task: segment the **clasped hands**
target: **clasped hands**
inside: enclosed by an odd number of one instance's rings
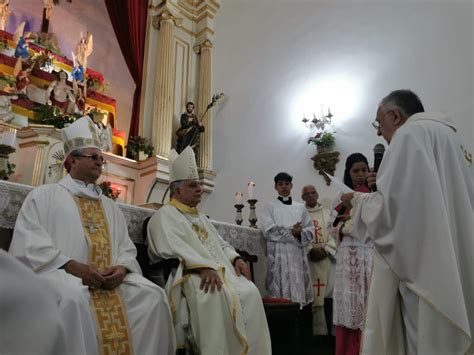
[[[302,229],[301,222],[298,222],[292,226],[291,231],[292,235],[296,238],[300,238],[301,236]]]
[[[119,265],[110,267],[101,272],[99,270],[92,266],[78,262],[74,260],[69,260],[64,266],[65,271],[81,279],[83,284],[87,286],[91,289],[97,289],[102,288],[108,290],[112,290],[119,286],[123,281],[128,271],[124,266]]]
[[[197,270],[201,278],[200,289],[207,293],[210,291],[213,294],[216,288],[220,292],[222,288],[223,283],[218,273],[214,269],[208,268],[202,268]],[[237,276],[243,275],[249,280],[251,280],[251,273],[245,261],[239,258],[235,261],[234,266],[235,271]]]

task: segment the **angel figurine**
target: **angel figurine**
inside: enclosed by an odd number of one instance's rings
[[[23,63],[21,59],[22,58],[18,58],[14,68],[13,76],[16,78],[15,93],[20,94],[26,95],[27,93],[26,91],[30,81],[29,77],[31,72],[33,68],[33,66],[29,67],[30,68],[23,69]]]
[[[93,35],[87,32],[85,37],[81,31],[81,37],[76,47],[73,57],[75,60],[75,66],[82,66],[84,73],[87,68],[87,59],[91,54],[93,50]]]
[[[16,47],[14,56],[18,58],[21,58],[26,61],[29,57],[28,48],[28,43],[25,39],[23,35],[24,33],[25,22],[22,22],[17,28],[13,36],[13,42],[16,43]]]
[[[9,0],[0,0],[0,28],[3,32],[5,30],[6,24],[7,23],[10,12],[9,9]]]

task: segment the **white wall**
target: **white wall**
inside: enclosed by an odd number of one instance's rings
[[[88,67],[102,73],[105,78],[105,82],[109,84],[104,94],[117,100],[117,117],[118,129],[128,132],[130,124],[133,97],[135,86],[128,69],[119,46],[103,0],[84,0],[68,2],[64,0],[54,8],[48,31],[56,34],[63,54],[72,60],[71,54],[80,38],[80,32],[90,31],[93,35],[94,46],[93,52],[88,59]],[[12,0],[10,4],[11,15],[6,30],[14,33],[17,25],[23,21],[26,22],[25,31],[40,31],[43,9],[43,0]]]
[[[301,187],[308,183],[315,184],[323,198],[332,198],[336,190],[328,187],[312,166],[311,158],[315,153],[315,147],[305,144],[311,132],[300,122],[304,111],[319,113],[321,104],[329,105],[334,115],[337,150],[343,153],[335,174],[342,178],[345,158],[352,152],[361,152],[373,161],[372,147],[381,141],[370,124],[374,120],[377,104],[382,97],[393,89],[410,88],[419,94],[427,110],[453,113],[467,146],[472,150],[474,133],[473,114],[473,1],[330,1],[224,0],[217,16],[213,55],[213,86],[215,92],[224,92],[229,98],[214,113],[214,164],[213,168],[218,174],[215,191],[203,202],[203,210],[214,219],[232,222],[234,218],[233,192],[245,190],[245,185],[250,178],[256,182],[257,212],[262,209],[264,202],[274,197],[273,176],[280,171],[286,171],[294,176],[294,196],[299,199]],[[246,205],[244,219],[248,219],[248,209]]]

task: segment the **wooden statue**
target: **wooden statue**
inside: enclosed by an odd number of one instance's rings
[[[8,19],[10,13],[9,8],[9,0],[0,0],[0,28],[1,30],[5,30],[5,29]]]

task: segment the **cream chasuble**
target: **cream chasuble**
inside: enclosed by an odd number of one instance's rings
[[[362,354],[471,354],[474,350],[473,340],[474,324],[474,225],[473,221],[474,197],[474,175],[471,155],[467,151],[455,130],[452,120],[442,114],[420,113],[411,116],[405,124],[396,131],[389,148],[386,152],[377,177],[378,192],[367,194],[356,193],[352,202],[354,207],[351,211],[353,224],[352,235],[362,240],[368,235],[373,241],[375,250],[373,271],[368,298],[366,325],[363,333]]]
[[[174,354],[175,342],[170,311],[164,291],[141,275],[141,271],[136,260],[136,250],[128,234],[127,226],[122,213],[115,203],[101,194],[96,185],[85,186],[67,175],[57,184],[40,186],[29,193],[23,204],[18,216],[9,252],[41,276],[50,287],[55,289],[60,296],[60,311],[68,338],[67,343],[68,354],[83,354],[92,355],[102,353],[118,354],[133,350],[134,354]],[[83,285],[81,279],[65,272],[62,266],[71,259],[86,264],[91,263],[100,268],[110,265],[121,265],[130,271],[120,286],[113,291],[90,292],[87,286]],[[127,324],[129,333],[124,330]]]
[[[314,229],[314,238],[308,248],[308,252],[314,247],[319,247],[324,249],[328,256],[322,260],[313,263],[308,257],[309,268],[311,275],[313,290],[313,294],[314,298],[312,306],[313,310],[313,335],[327,335],[328,332],[325,313],[324,312],[324,303],[325,297],[332,296],[334,281],[336,245],[332,237],[328,232],[327,225],[329,218],[329,211],[325,209],[320,205],[314,207],[307,209],[312,221]]]
[[[163,259],[178,258],[180,262],[178,269],[169,277],[166,287],[174,320],[178,343],[178,347],[184,347],[186,342],[196,345],[202,355],[207,355],[230,354],[228,355],[246,354],[263,355],[271,353],[270,337],[260,293],[254,284],[243,276],[237,277],[232,262],[239,255],[228,243],[223,240],[208,219],[197,211],[173,199],[170,204],[163,207],[153,216],[148,225],[148,238],[150,259],[155,262]],[[211,268],[218,272],[223,282],[222,290],[206,293],[200,289],[201,277],[192,270],[201,268]]]

